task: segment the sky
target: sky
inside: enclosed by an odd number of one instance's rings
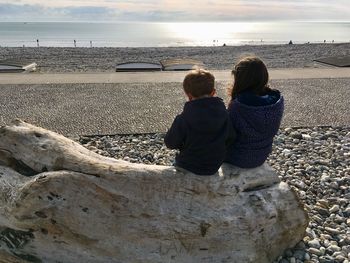
[[[308,21],[350,21],[350,7],[349,0],[200,0],[126,0],[122,1],[116,0],[0,0],[0,21],[21,21],[25,22],[44,21],[87,21],[91,22],[108,21],[143,21],[166,22],[233,21],[273,21],[277,20]]]

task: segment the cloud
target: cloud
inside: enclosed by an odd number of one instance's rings
[[[26,4],[22,5],[6,4],[0,4],[0,16],[3,21],[55,21],[76,20],[95,21],[101,20],[101,18],[107,18],[111,16],[115,16],[115,10],[104,7],[87,6],[77,7],[55,7],[57,8],[43,6],[38,4],[34,5],[30,5]]]
[[[0,4],[0,14],[3,15],[10,15],[24,13],[32,13],[37,11],[38,6],[34,5],[26,5],[28,4],[23,5],[5,4]]]
[[[77,7],[63,8],[60,10],[64,10],[64,14],[69,17],[75,17],[91,19],[92,18],[98,18],[113,15],[111,16],[115,15],[115,11],[104,7],[82,6],[84,7]]]
[[[225,21],[278,20],[349,20],[350,8],[348,4],[348,0],[335,0],[331,2],[327,0],[296,0],[287,2],[280,0],[190,0],[126,0],[122,1],[116,0],[58,0],[54,1],[40,0],[17,0],[15,5],[11,0],[0,0],[0,19],[3,21],[49,21],[74,20],[103,21],[109,20],[118,21],[122,20],[145,21]]]

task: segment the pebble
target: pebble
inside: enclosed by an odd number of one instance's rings
[[[324,229],[328,232],[332,234],[335,234],[336,235],[341,233],[341,231],[340,231],[337,229],[336,229],[329,227],[325,227]]]
[[[312,247],[308,249],[308,251],[310,254],[314,254],[318,256],[321,256],[325,253],[322,253],[319,249],[313,248]]]
[[[345,216],[350,217],[350,206],[348,206],[344,211]],[[350,202],[350,201],[349,200],[349,202]]]
[[[335,263],[333,258],[329,256],[322,256],[320,257],[319,258],[319,262],[322,263]]]
[[[339,205],[333,205],[329,210],[330,213],[334,213],[339,211]]]
[[[298,139],[299,140],[303,138],[302,134],[296,131],[294,131],[290,133],[289,136],[295,139]]]
[[[332,245],[327,248],[327,249],[334,253],[335,252],[339,251],[342,249],[336,245]]]
[[[329,206],[329,201],[324,199],[319,199],[317,202],[317,204],[325,208],[328,208]],[[323,172],[322,176],[324,174]]]
[[[314,239],[310,241],[309,240],[308,245],[313,248],[317,248],[317,249],[321,247],[321,245],[319,241],[320,240]]]
[[[340,262],[345,263],[350,263],[350,189],[350,128],[342,127],[320,127],[298,128],[288,127],[280,130],[274,141],[273,150],[267,161],[280,175],[281,179],[289,184],[296,192],[303,203],[309,215],[310,221],[304,239],[293,248],[286,251],[275,263],[306,262],[313,263],[317,262],[330,263]],[[88,149],[106,156],[140,163],[164,165],[172,165],[177,151],[167,149],[163,142],[164,134],[156,133],[152,134],[81,137],[79,141]]]
[[[310,255],[308,254],[310,253],[305,253],[304,260],[306,260],[306,261],[311,259]]]
[[[350,245],[345,245],[342,247],[342,251],[345,251],[343,252],[350,255]]]
[[[328,217],[329,215],[329,211],[325,208],[318,206],[314,206],[314,208],[320,215]]]
[[[339,255],[335,257],[335,260],[338,262],[342,262],[347,258],[343,257],[345,256]],[[334,255],[333,256],[334,258]]]
[[[306,140],[310,140],[311,138],[311,136],[307,134],[302,134],[302,139]]]
[[[303,261],[305,258],[306,253],[305,250],[300,250],[298,249],[294,251],[293,256],[297,259],[295,260],[299,260]]]
[[[290,155],[291,154],[291,150],[287,149],[285,149],[281,152],[285,155]]]

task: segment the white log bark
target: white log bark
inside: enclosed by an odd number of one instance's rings
[[[105,262],[257,262],[266,263],[271,262],[287,248],[293,246],[303,238],[308,221],[307,215],[296,195],[267,164],[254,169],[242,169],[224,164],[216,175],[207,177],[199,176],[183,171],[176,170],[172,167],[136,164],[104,157],[89,151],[77,143],[53,132],[17,120],[11,125],[0,128],[0,252],[9,258],[8,262]]]

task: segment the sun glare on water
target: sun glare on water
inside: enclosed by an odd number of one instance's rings
[[[220,40],[220,42],[224,42],[233,43],[240,41],[240,33],[246,33],[252,30],[255,24],[251,23],[224,23],[164,23],[163,26],[175,37],[180,39],[184,39],[190,42],[208,42],[216,40]]]

